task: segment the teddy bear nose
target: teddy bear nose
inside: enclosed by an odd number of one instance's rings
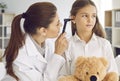
[[[93,76],[90,77],[90,81],[97,81],[97,77],[93,75]]]

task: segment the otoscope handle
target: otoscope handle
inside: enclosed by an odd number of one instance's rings
[[[64,21],[64,24],[62,32],[63,34],[65,32],[67,21]]]

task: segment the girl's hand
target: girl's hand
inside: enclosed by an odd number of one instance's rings
[[[60,34],[60,35],[55,42],[55,52],[53,53],[61,55],[65,52],[66,49],[67,51],[68,46],[68,42],[65,36],[66,34],[67,33],[64,33]]]

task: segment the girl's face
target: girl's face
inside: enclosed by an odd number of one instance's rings
[[[74,21],[72,22],[76,24],[77,33],[82,32],[92,32],[92,30],[96,22],[96,12],[97,12],[95,7],[91,5],[88,5],[79,10],[78,11],[76,15],[77,16],[73,16]]]
[[[54,18],[52,23],[48,26],[46,36],[48,38],[53,38],[57,37],[60,31],[60,27],[63,25],[60,23],[60,21],[57,13],[55,17],[56,18]]]

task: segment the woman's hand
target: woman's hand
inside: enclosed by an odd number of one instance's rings
[[[62,55],[65,51],[66,49],[67,51],[68,46],[68,42],[65,36],[66,34],[67,33],[64,33],[60,34],[60,35],[55,42],[55,54],[57,54]]]

